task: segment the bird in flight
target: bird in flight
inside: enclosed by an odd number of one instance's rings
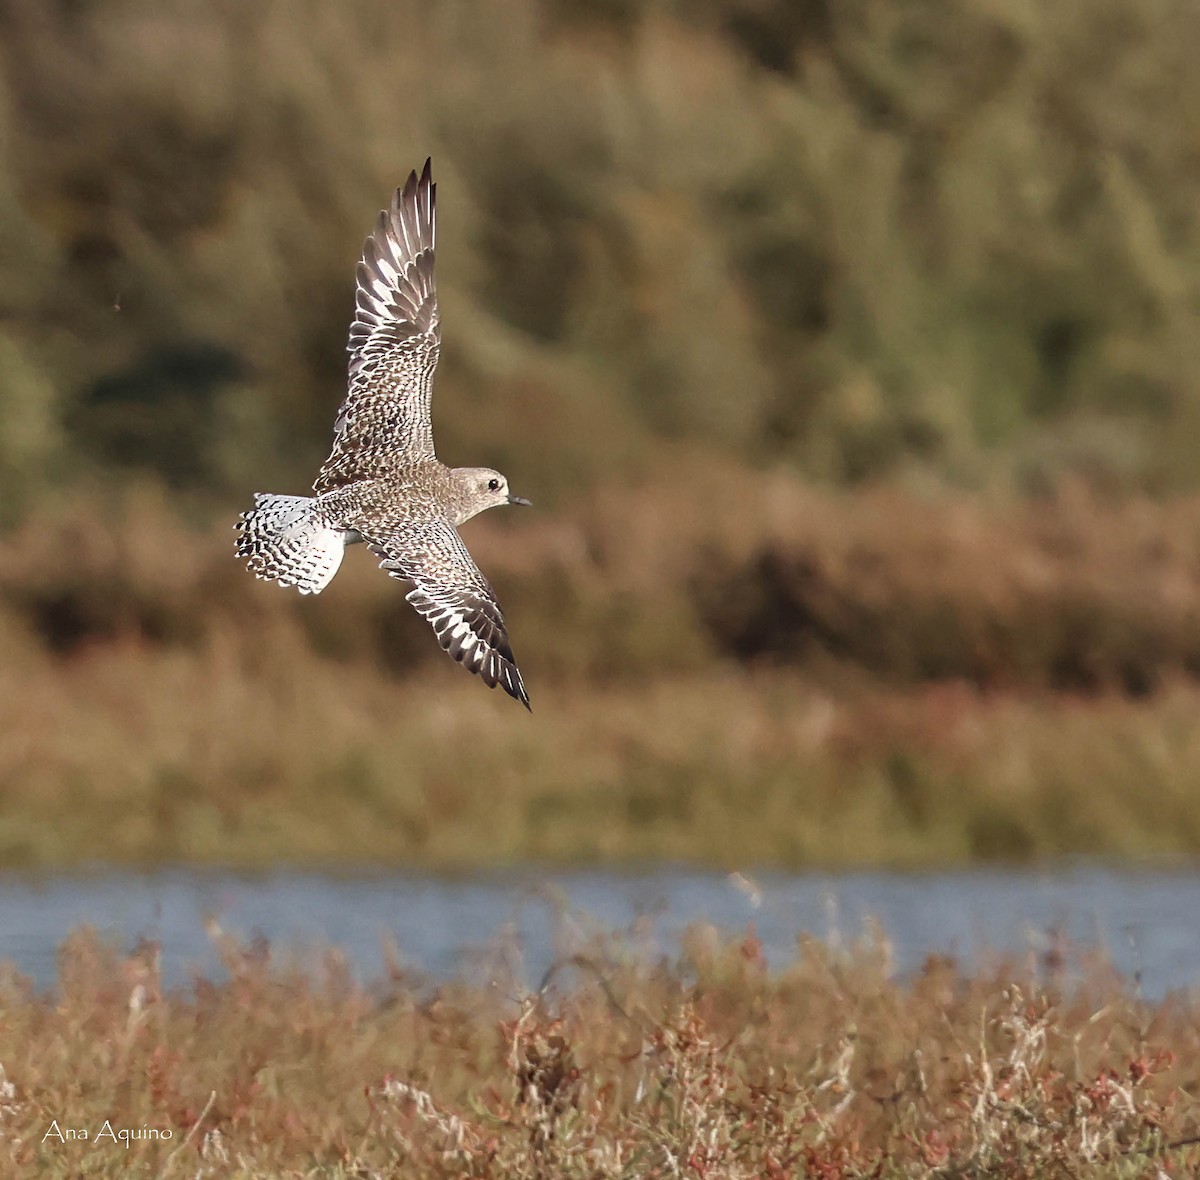
[[[390,576],[412,584],[406,600],[433,625],[441,647],[492,688],[498,685],[529,709],[529,698],[514,658],[500,606],[492,588],[459,538],[457,527],[486,509],[505,504],[529,505],[529,501],[510,493],[506,477],[488,468],[449,468],[437,459],[432,435],[431,398],[440,338],[434,275],[436,191],[428,159],[419,178],[413,171],[367,239],[357,269],[356,313],[349,332],[349,390],[336,415],[332,449],[307,497],[256,494],[254,507],[239,517],[237,553],[256,577],[295,587],[303,594],[319,594],[337,573],[346,545],[364,541]]]

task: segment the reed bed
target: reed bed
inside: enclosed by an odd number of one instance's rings
[[[1064,856],[1185,857],[1200,851],[1197,689],[1200,514],[1194,501],[1109,503],[1082,495],[1031,504],[925,497],[898,489],[822,494],[781,473],[758,477],[707,467],[717,507],[688,515],[684,479],[604,495],[568,510],[476,528],[469,539],[500,590],[535,703],[528,719],[448,662],[367,554],[352,551],[336,583],[317,601],[250,580],[230,555],[230,529],[188,526],[148,492],[111,501],[104,516],[82,499],[10,536],[0,564],[0,701],[8,722],[0,736],[0,791],[6,808],[0,862],[53,867],[104,859],[127,863],[379,863],[440,867],[671,859],[727,865],[930,865]]]

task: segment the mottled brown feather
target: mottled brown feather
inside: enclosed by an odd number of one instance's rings
[[[357,272],[356,314],[349,333],[349,388],[335,420],[333,448],[313,486],[318,495],[361,479],[375,477],[393,468],[398,456],[410,462],[435,458],[431,419],[433,378],[439,355],[439,326],[434,276],[436,192],[428,159],[420,177],[414,172],[394,196],[389,210],[381,213],[375,231],[367,238]]]
[[[373,552],[381,558],[381,567],[391,576],[413,582],[414,588],[405,598],[431,623],[444,650],[492,687],[500,686],[529,709],[530,703],[512,651],[503,616],[492,587],[473,560],[454,527],[442,520],[399,531],[389,536],[376,533],[364,536]]]

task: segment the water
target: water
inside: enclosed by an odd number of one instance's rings
[[[677,952],[683,928],[704,921],[737,935],[753,923],[771,967],[786,966],[802,933],[850,942],[877,920],[889,940],[900,975],[916,970],[928,954],[951,954],[970,966],[1000,955],[1042,954],[1060,937],[1073,946],[1098,949],[1149,998],[1177,989],[1200,988],[1200,872],[1117,872],[1095,867],[1075,867],[1051,872],[981,871],[930,874],[758,875],[750,882],[719,873],[667,868],[636,874],[601,872],[499,874],[459,880],[394,874],[342,876],[289,872],[251,876],[188,870],[41,879],[0,876],[0,959],[8,959],[44,987],[54,982],[56,949],[72,926],[87,922],[128,949],[142,936],[161,941],[165,979],[174,986],[199,974],[218,979],[224,974],[203,922],[211,915],[226,932],[247,939],[264,935],[277,953],[302,959],[337,947],[360,979],[370,981],[383,971],[385,940],[395,944],[405,965],[436,978],[479,972],[479,950],[516,936],[528,981],[534,983],[562,950],[561,906],[566,904],[568,933],[625,929],[640,916],[639,941],[668,954]]]

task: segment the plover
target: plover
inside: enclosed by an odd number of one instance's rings
[[[237,553],[257,577],[296,587],[303,594],[319,594],[337,573],[346,546],[363,540],[389,575],[412,584],[406,600],[432,624],[442,648],[491,687],[499,686],[529,709],[529,699],[514,658],[497,596],[458,536],[457,527],[486,509],[505,504],[529,505],[529,501],[510,493],[506,477],[489,468],[449,468],[436,458],[431,421],[431,395],[439,351],[439,321],[434,280],[436,188],[428,159],[419,178],[414,170],[366,240],[357,272],[356,314],[349,333],[349,390],[335,418],[333,448],[314,483],[312,497],[256,494],[254,508],[239,517]]]

